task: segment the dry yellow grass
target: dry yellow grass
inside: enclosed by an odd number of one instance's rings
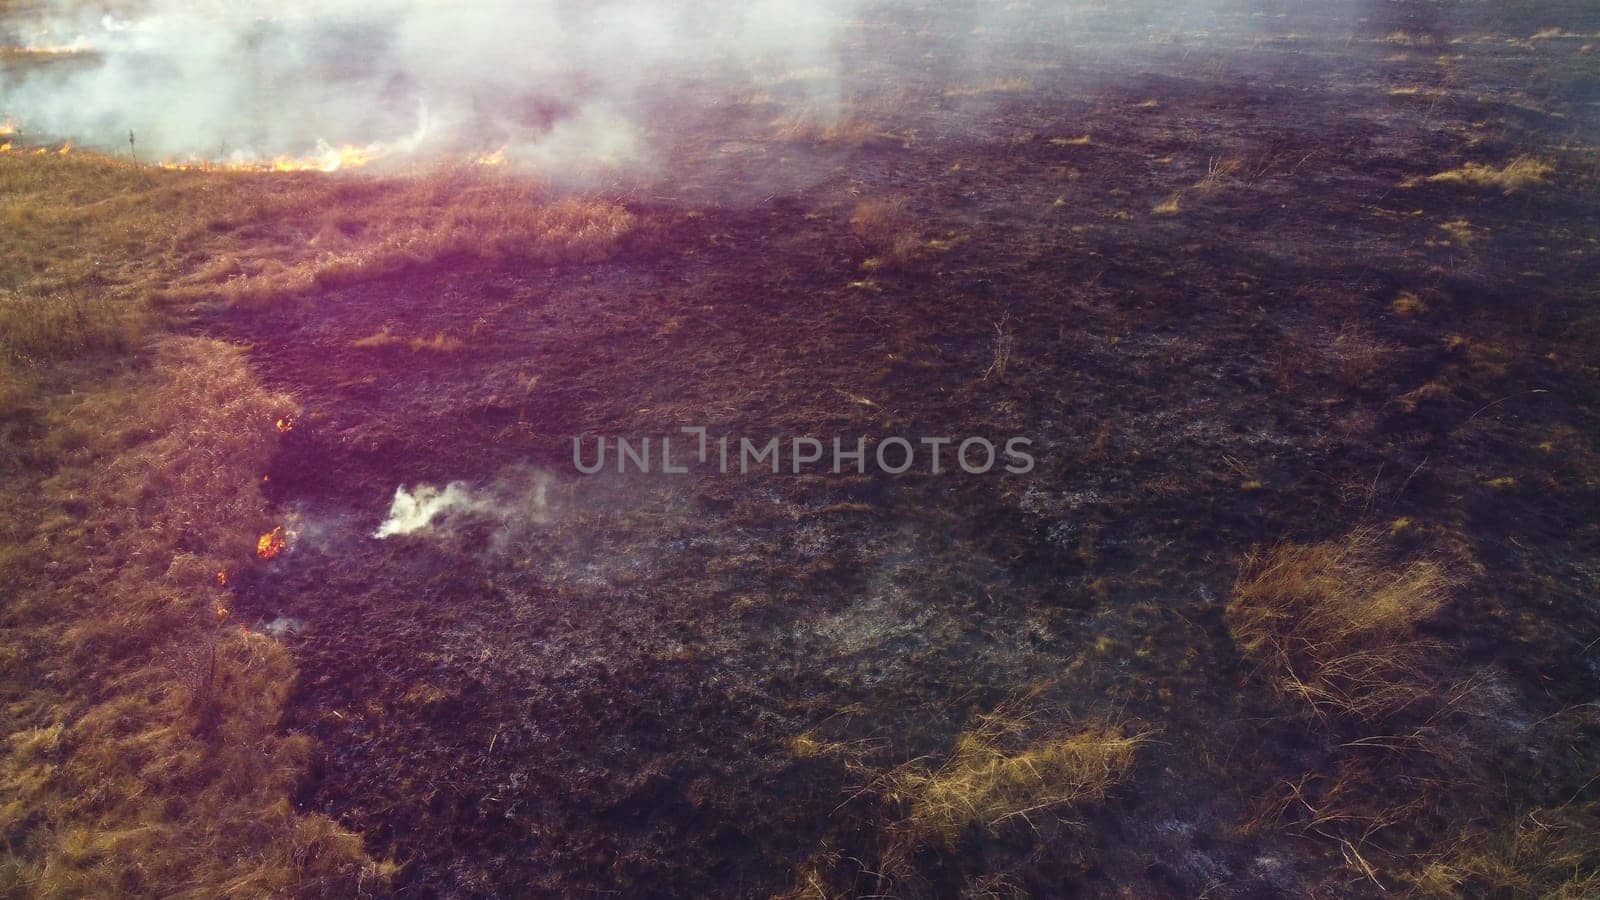
[[[1244,161],[1236,156],[1213,157],[1208,163],[1207,172],[1195,186],[1194,190],[1204,195],[1214,194],[1222,190],[1230,179],[1240,174],[1244,169]]]
[[[379,883],[386,870],[366,859],[360,839],[321,817],[298,814],[288,803],[310,747],[304,737],[280,734],[277,723],[294,673],[286,651],[274,641],[227,624],[226,596],[215,576],[250,559],[252,537],[265,522],[265,505],[256,487],[275,433],[271,423],[288,402],[261,391],[236,348],[199,338],[166,338],[150,353],[150,363],[73,396],[38,400],[47,427],[39,440],[53,471],[6,482],[0,580],[11,587],[0,645],[7,672],[0,688],[12,730],[0,757],[1,894],[33,896],[260,896],[296,891],[347,893]]]
[[[861,201],[854,207],[849,221],[853,234],[875,254],[863,264],[869,270],[882,268],[900,269],[912,264],[924,248],[921,237],[911,225],[906,202],[903,198],[875,198]]]
[[[982,718],[976,727],[960,735],[949,758],[936,769],[917,761],[896,769],[885,781],[885,797],[904,806],[907,813],[896,829],[902,842],[914,848],[931,839],[951,840],[968,827],[993,829],[1011,820],[1027,821],[1075,805],[1099,800],[1126,776],[1147,734],[1131,734],[1117,726],[1092,722],[1073,729],[1058,729],[1028,741],[1029,732],[1038,732],[1036,724],[1004,709]]]
[[[1401,711],[1438,690],[1427,673],[1438,646],[1418,635],[1419,626],[1439,612],[1453,586],[1453,579],[1434,560],[1418,559],[1393,567],[1384,565],[1381,531],[1357,528],[1342,540],[1312,545],[1286,544],[1251,556],[1242,567],[1226,612],[1227,626],[1242,654],[1258,664],[1262,675],[1278,692],[1303,702],[1319,714],[1372,720]]]
[[[1477,187],[1498,189],[1507,193],[1545,184],[1556,169],[1550,164],[1529,156],[1519,156],[1499,168],[1479,163],[1468,163],[1459,168],[1438,173],[1426,178],[1426,182],[1459,184]]]
[[[1547,900],[1588,900],[1600,895],[1600,804],[1568,804],[1557,808],[1529,810],[1512,823],[1494,831],[1477,831],[1461,836],[1445,856],[1425,867],[1415,879],[1418,892],[1425,896],[1444,897],[1474,896],[1537,897]]]
[[[216,300],[259,307],[421,265],[465,259],[512,259],[546,263],[595,261],[609,255],[635,227],[635,218],[620,206],[601,200],[554,197],[538,185],[473,169],[393,179],[208,171],[166,171],[87,154],[0,154],[0,211],[6,227],[0,229],[0,355],[30,361],[136,343],[151,306]]]
[[[361,349],[405,348],[415,352],[426,351],[444,353],[456,352],[465,346],[464,342],[440,333],[436,334],[430,338],[403,338],[393,334],[386,330],[382,330],[374,334],[351,342],[352,348]]]

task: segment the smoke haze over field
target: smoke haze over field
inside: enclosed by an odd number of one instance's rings
[[[249,4],[159,1],[133,14],[81,9],[8,24],[9,44],[92,50],[71,62],[0,74],[0,112],[33,133],[105,148],[125,148],[129,129],[150,158],[221,161],[314,155],[322,145],[354,145],[380,155],[412,152],[482,154],[505,149],[505,159],[546,168],[588,164],[637,165],[648,158],[636,109],[645,90],[673,80],[746,76],[761,70],[836,69],[835,37],[848,0],[767,0],[710,6],[651,0],[614,0],[586,5],[548,0],[449,5],[418,0],[290,0],[264,18]]]
[[[945,100],[971,109],[992,102],[983,84],[1027,83],[1011,52],[1018,46],[1044,46],[1063,64],[1097,55],[1107,78],[1122,77],[1162,52],[1188,53],[1227,33],[1236,42],[1262,35],[1371,32],[1440,28],[1445,12],[1396,18],[1383,0],[1335,0],[1331,3],[1237,0],[897,3],[878,0],[598,0],[495,0],[459,5],[419,0],[285,0],[263,16],[256,6],[239,2],[158,0],[130,7],[48,3],[0,21],[0,45],[74,50],[48,64],[0,65],[0,114],[33,136],[126,153],[131,130],[143,161],[259,162],[281,157],[327,161],[326,167],[376,159],[454,158],[507,164],[565,180],[619,172],[650,175],[671,157],[675,141],[722,133],[712,116],[743,104],[774,120],[805,119],[796,134],[850,117],[864,97],[875,97],[879,111],[899,115]],[[953,87],[953,92],[893,93],[909,78]],[[777,167],[765,165],[725,180],[770,176]],[[861,24],[887,12],[896,28]]]

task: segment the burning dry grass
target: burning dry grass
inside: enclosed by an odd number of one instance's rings
[[[255,485],[274,436],[272,421],[285,402],[260,390],[237,350],[211,340],[170,338],[161,341],[150,364],[77,395],[45,400],[39,452],[49,456],[52,471],[7,481],[0,578],[13,588],[0,647],[10,673],[0,688],[14,730],[0,766],[6,802],[0,809],[0,884],[8,896],[263,895],[300,891],[346,893],[381,872],[365,859],[360,840],[322,817],[297,815],[288,802],[309,748],[304,738],[279,734],[278,719],[294,672],[285,650],[268,638],[226,625],[226,594],[215,575],[248,560],[265,508]]]
[[[1529,156],[1519,156],[1500,168],[1479,163],[1468,163],[1459,168],[1439,173],[1425,178],[1426,182],[1456,184],[1484,188],[1497,189],[1509,194],[1523,189],[1544,185],[1555,170],[1551,164]]]
[[[1384,566],[1380,531],[1360,528],[1339,541],[1310,545],[1287,544],[1252,556],[1242,568],[1225,614],[1229,630],[1242,653],[1259,664],[1262,675],[1277,692],[1304,702],[1318,714],[1366,720],[1380,719],[1410,707],[1437,690],[1428,674],[1438,647],[1419,635],[1419,627],[1439,611],[1453,586],[1453,579],[1434,561],[1419,558],[1397,567]]]

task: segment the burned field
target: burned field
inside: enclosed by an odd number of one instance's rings
[[[1476,894],[1586,896],[1600,884],[1597,568],[1597,252],[1600,242],[1600,18],[1577,3],[1470,15],[1419,2],[1347,7],[1247,6],[1130,29],[1121,10],[1088,11],[1065,24],[1023,7],[1013,21],[891,5],[863,11],[842,30],[842,111],[817,114],[804,70],[758,84],[663,87],[647,129],[664,156],[651,174],[583,185],[615,245],[566,255],[450,251],[285,293],[166,296],[178,333],[232,343],[282,409],[258,488],[286,542],[224,571],[227,622],[284,646],[296,672],[278,730],[311,740],[294,805],[333,820],[391,866],[358,889],[403,896],[570,895],[775,896]],[[1037,465],[1028,473],[946,471],[769,473],[574,471],[573,438],[674,436],[685,426],[746,438],[1028,437]],[[284,176],[316,192],[379,198],[337,224],[348,240],[376,230],[394,181],[357,174]]]

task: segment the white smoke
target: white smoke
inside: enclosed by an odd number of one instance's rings
[[[240,161],[284,156],[313,158],[326,145],[370,148],[379,155],[452,154],[472,156],[504,150],[505,159],[549,170],[576,164],[633,165],[648,156],[641,111],[659,91],[800,68],[838,69],[836,35],[848,0],[758,0],[734,4],[655,0],[432,2],[428,0],[287,0],[272,4],[269,18],[256,5],[220,0],[155,0],[130,14],[61,2],[26,21],[1,22],[0,44],[91,47],[93,52],[67,62],[0,73],[0,118],[11,116],[30,133],[108,150],[127,150],[131,130],[145,159]]]
[[[420,483],[411,491],[404,485],[397,487],[386,517],[371,536],[378,539],[401,535],[449,534],[452,523],[468,517],[491,520],[498,538],[521,527],[547,523],[552,512],[548,489],[555,479],[549,473],[532,468],[518,467],[501,474],[493,483],[477,489],[461,481],[448,482],[443,488]]]
[[[376,538],[383,539],[393,536],[412,534],[432,527],[435,520],[450,513],[472,513],[492,510],[496,505],[491,501],[474,496],[468,486],[462,482],[451,482],[442,489],[429,485],[418,485],[413,493],[403,485],[397,488],[387,517],[372,535]]]

